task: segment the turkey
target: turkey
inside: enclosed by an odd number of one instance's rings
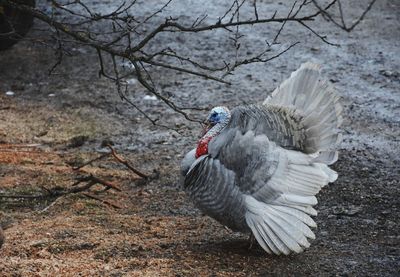
[[[281,254],[299,253],[310,246],[309,239],[316,238],[311,228],[317,226],[311,216],[317,216],[317,211],[312,207],[318,203],[315,195],[327,184],[337,179],[337,173],[328,167],[338,159],[338,154],[335,148],[342,138],[339,130],[342,120],[342,107],[332,85],[320,77],[320,65],[309,63],[304,64],[277,88],[262,104],[239,106],[231,110],[225,107],[214,107],[207,117],[205,132],[195,148],[186,154],[181,164],[182,181],[184,189],[199,209],[219,222],[233,230],[253,234],[260,246],[268,253]]]

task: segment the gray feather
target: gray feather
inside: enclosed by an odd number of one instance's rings
[[[195,156],[196,149],[193,149],[187,153],[181,163],[181,169],[180,167],[181,175],[184,176],[185,176],[189,170],[191,166],[192,166],[196,159]]]
[[[214,159],[210,156],[206,156],[202,160],[193,167],[187,174],[184,182],[184,186],[190,197],[201,210],[218,221],[234,230],[246,231],[248,228],[245,224],[244,216],[245,210],[243,195],[235,184],[235,174],[232,170],[227,169],[220,163],[218,159]]]

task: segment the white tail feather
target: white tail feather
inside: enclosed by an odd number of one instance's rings
[[[279,164],[274,174],[265,187],[267,193],[271,188],[282,193],[273,200],[264,197],[263,189],[260,189],[257,194],[245,197],[247,211],[245,215],[247,223],[261,246],[269,253],[282,254],[288,254],[292,252],[298,253],[310,245],[307,239],[313,239],[316,237],[309,227],[317,227],[310,215],[315,215],[318,213],[311,207],[318,203],[315,196],[325,185],[336,180],[338,174],[329,168],[326,164],[315,162],[316,155],[310,155],[295,151],[281,149],[281,154]],[[264,199],[269,202],[264,203]]]
[[[337,159],[337,153],[332,148],[342,140],[338,130],[342,122],[342,107],[339,102],[339,97],[337,96],[334,88],[328,81],[321,79],[319,65],[308,62],[301,65],[299,69],[292,73],[290,77],[281,84],[264,102],[264,104],[288,107],[295,110],[304,117],[302,121],[307,128],[306,133],[307,137],[306,144],[304,151],[307,153],[313,153],[318,152],[322,154],[317,161],[327,164],[333,164]]]
[[[310,246],[307,238],[315,238],[314,234],[308,226],[315,226],[315,222],[305,213],[291,207],[266,204],[258,201],[250,196],[246,196],[245,200],[247,211],[245,215],[246,221],[258,242],[268,253],[283,254],[287,255],[292,252],[299,253]]]

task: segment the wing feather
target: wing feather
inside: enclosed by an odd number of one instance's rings
[[[238,186],[235,185],[235,173],[227,168],[216,159],[209,156],[205,156],[191,168],[185,178],[184,185],[185,189],[198,208],[224,225],[229,227],[234,230],[245,230],[248,228],[245,224],[244,216],[245,210],[243,195]]]

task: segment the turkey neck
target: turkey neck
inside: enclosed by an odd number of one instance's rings
[[[205,140],[209,140],[217,135],[224,129],[227,124],[228,126],[228,121],[224,121],[216,124],[209,130],[205,134],[200,140],[200,141]]]

